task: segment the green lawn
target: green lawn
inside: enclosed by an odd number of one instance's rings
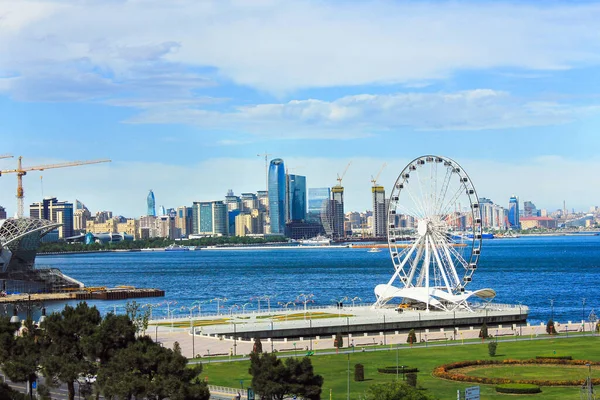
[[[399,364],[419,368],[418,383],[439,399],[456,399],[456,392],[474,384],[440,380],[431,376],[432,370],[437,366],[454,361],[482,359],[489,359],[487,343],[472,345],[415,347],[411,348],[404,346],[399,350],[356,352],[350,354],[350,385],[351,399],[356,399],[369,385],[396,379],[394,374],[378,374],[377,368],[396,364],[396,353]],[[519,342],[499,341],[497,355],[494,359],[524,359],[533,358],[537,355],[558,353],[572,356],[576,359],[600,360],[600,337],[578,337],[566,339],[526,340]],[[346,399],[348,355],[340,353],[336,355],[322,355],[311,357],[316,372],[324,377],[323,398],[327,400],[331,388],[333,394],[332,399]],[[250,385],[251,377],[248,373],[249,362],[221,363],[208,364],[205,360],[203,375],[207,376],[210,384],[234,387],[239,387],[240,380],[244,380],[244,388]],[[534,396],[540,399],[580,399],[579,387],[550,388],[542,387],[543,393],[536,395],[503,395],[495,392],[494,386],[481,385],[481,399],[529,399]],[[366,382],[353,382],[353,366],[358,363],[364,364]],[[552,375],[558,373],[561,378],[565,377],[564,367],[557,366]],[[538,377],[543,378],[548,377],[547,365],[543,370],[539,369]],[[595,370],[595,377],[600,376],[600,371]],[[510,374],[510,366],[505,370]],[[533,371],[527,367],[527,371]]]

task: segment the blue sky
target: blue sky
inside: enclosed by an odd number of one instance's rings
[[[306,175],[308,187],[332,186],[338,173],[353,160],[344,181],[348,211],[370,209],[370,179],[386,161],[379,183],[389,187],[408,161],[425,153],[454,157],[471,175],[480,194],[504,205],[512,193],[552,210],[563,206],[584,210],[599,202],[600,50],[600,2],[450,2],[368,1],[363,2],[259,0],[255,1],[63,0],[46,1],[4,0],[0,2],[0,152],[23,156],[25,166],[81,159],[111,158],[110,164],[32,173],[25,178],[26,202],[38,201],[45,194],[68,200],[81,199],[92,211],[107,209],[128,216],[143,215],[147,190],[154,189],[158,205],[174,207],[200,200],[222,199],[229,187],[237,193],[264,189],[264,163],[257,154],[267,152],[283,159],[294,173]],[[14,175],[0,177],[0,203],[14,214]],[[0,160],[0,169],[12,168],[15,160]]]

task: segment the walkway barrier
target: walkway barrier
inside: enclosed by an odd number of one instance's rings
[[[212,397],[213,394],[224,397],[229,396],[234,400],[239,392],[242,400],[247,400],[247,390],[243,390],[238,388],[222,387],[223,386],[207,385]]]

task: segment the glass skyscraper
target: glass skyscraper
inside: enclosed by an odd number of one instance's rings
[[[519,212],[519,202],[517,196],[513,196],[509,199],[508,218],[509,228],[520,229]]]
[[[315,222],[322,223],[321,218],[322,214],[326,208],[331,196],[330,192],[330,188],[326,187],[327,188],[308,188],[308,207],[307,220],[310,222]]]
[[[280,235],[285,235],[286,209],[286,174],[283,160],[279,158],[271,160],[268,172],[268,189],[269,211],[271,234]]]
[[[151,189],[147,197],[147,216],[156,216],[155,201],[154,193]]]
[[[288,204],[288,210],[287,221],[306,221],[306,177],[298,175],[288,175],[287,178],[288,188],[287,186],[288,196],[287,200]]]

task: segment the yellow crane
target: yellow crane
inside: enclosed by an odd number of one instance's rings
[[[91,164],[110,162],[111,160],[107,159],[103,159],[84,161],[76,161],[63,163],[42,165],[23,168],[22,165],[22,156],[19,155],[17,169],[4,170],[0,171],[0,175],[8,173],[17,173],[17,217],[19,218],[23,217],[24,209],[24,192],[22,180],[22,177],[26,175],[28,171],[43,171],[47,169],[70,167]]]
[[[342,187],[342,181],[346,173],[352,162],[353,161],[350,161],[345,168],[342,174],[341,173],[341,177],[339,173],[337,175],[338,187]]]
[[[373,186],[377,186],[377,182],[379,178],[380,175],[384,169],[384,168],[388,165],[384,162],[382,166],[379,171],[375,177],[374,179],[372,175],[371,177],[371,181],[373,185]]]

